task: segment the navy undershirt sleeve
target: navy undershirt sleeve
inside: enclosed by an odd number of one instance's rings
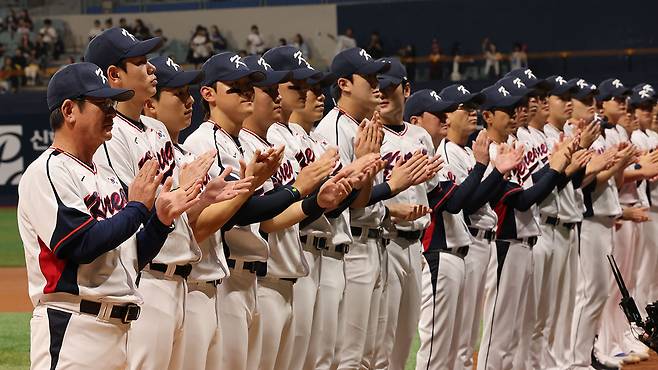
[[[329,218],[336,218],[346,210],[357,198],[360,192],[360,189],[354,189],[346,199],[342,202],[340,206],[335,209],[325,213],[325,215]]]
[[[136,234],[137,242],[138,271],[140,271],[157,256],[165,242],[169,233],[174,229],[165,225],[158,218],[154,207],[154,211],[145,226]]]
[[[384,200],[392,198],[394,196],[388,183],[384,181],[383,183],[375,185],[372,189],[370,198],[367,206],[370,206]]]
[[[474,213],[492,199],[492,193],[494,195],[499,186],[504,181],[503,176],[495,167],[492,172],[482,181],[468,202],[463,213],[470,214]]]
[[[236,213],[221,229],[227,231],[235,225],[245,226],[271,219],[281,213],[298,200],[288,185],[281,186],[266,194],[261,196],[255,195],[249,198]]]
[[[543,201],[551,192],[558,182],[561,176],[561,174],[554,170],[550,169],[539,181],[529,188],[511,195],[507,198],[506,203],[521,211],[527,211],[533,204],[537,204]]]
[[[478,162],[471,171],[467,177],[457,188],[446,202],[445,209],[447,212],[455,214],[464,209],[468,202],[470,197],[471,197],[480,183],[486,168],[484,164]]]

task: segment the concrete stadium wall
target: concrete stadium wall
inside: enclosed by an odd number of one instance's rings
[[[72,34],[77,48],[83,51],[87,43],[88,33],[95,19],[105,20],[111,16],[116,26],[123,16],[131,25],[136,18],[142,19],[152,32],[160,27],[167,38],[188,42],[198,24],[206,26],[217,25],[230,44],[231,48],[246,49],[246,38],[253,24],[258,25],[268,47],[277,46],[279,38],[283,37],[290,41],[296,33],[300,33],[311,48],[312,62],[318,67],[323,67],[329,64],[334,53],[335,43],[325,35],[336,34],[336,4],[319,5],[289,6],[197,10],[188,11],[123,14],[61,15],[51,17],[65,21]]]

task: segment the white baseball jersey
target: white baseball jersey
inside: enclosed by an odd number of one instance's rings
[[[619,191],[619,199],[621,204],[628,205],[634,205],[640,203],[640,200],[636,182],[629,182],[624,184]],[[617,124],[614,128],[606,129],[605,134],[606,146],[609,147],[616,145],[622,142],[630,142],[629,136],[623,126]],[[635,169],[635,165],[631,164],[625,170],[631,170]]]
[[[384,170],[384,179],[389,180],[391,172],[397,161],[401,158],[405,160],[409,159],[415,151],[422,149],[426,154],[428,150],[424,145],[429,135],[423,128],[403,122],[399,132],[384,126],[384,137],[381,149],[382,159],[388,162]],[[427,194],[428,190],[426,184],[424,183],[406,189],[383,203],[397,203],[418,204],[428,206]],[[414,221],[402,221],[395,226],[399,229],[407,231],[416,230],[423,230],[430,224],[430,215],[426,215]]]
[[[19,184],[18,221],[19,230],[24,247],[28,277],[30,299],[35,306],[51,294],[66,293],[92,300],[141,303],[141,298],[134,285],[137,261],[135,236],[130,237],[119,247],[105,253],[88,264],[79,264],[58,258],[55,254],[57,248],[66,243],[76,243],[76,234],[90,226],[93,220],[99,221],[111,217],[125,207],[129,200],[126,193],[115,174],[99,171],[95,165],[89,166],[68,153],[55,148],[47,148],[26,170]]]
[[[585,209],[582,192],[579,188],[574,188],[573,184],[570,180],[560,191],[558,188],[558,194],[557,198],[558,206],[558,217],[563,222],[578,222],[582,221]],[[549,151],[552,152],[553,146],[560,138],[560,131],[548,122],[544,127],[544,132],[547,138],[547,143]]]
[[[147,160],[154,158],[159,162],[159,171],[164,171],[163,183],[167,177],[172,176],[174,187],[178,185],[178,177],[173,144],[163,123],[154,119],[144,116],[140,116],[140,122],[135,122],[117,112],[112,130],[112,139],[104,143],[95,153],[94,160],[98,165],[100,170],[110,173],[115,173],[125,186],[129,185]],[[152,262],[167,264],[184,264],[197,262],[202,254],[196,243],[189,243],[193,239],[192,234],[186,214],[175,219],[175,229],[167,238],[165,244]]]
[[[338,147],[341,161],[344,164],[348,164],[356,159],[354,152],[354,141],[357,136],[359,123],[353,117],[337,108],[334,108],[321,120],[315,130],[320,135],[325,138],[327,142]],[[382,202],[377,203],[363,209],[354,209],[350,211],[350,221],[352,226],[375,228],[380,226],[385,215],[385,208]],[[383,182],[383,176],[380,172],[375,178],[374,184],[379,184]]]
[[[440,153],[444,160],[448,178],[457,184],[461,184],[468,176],[470,172],[476,164],[476,161],[471,148],[461,146],[444,138],[439,145]],[[491,230],[495,228],[497,223],[497,216],[491,207],[488,202],[473,214],[468,215],[468,221],[469,225],[482,230]]]
[[[197,155],[203,154],[211,149],[216,149],[218,154],[208,173],[212,179],[219,176],[229,165],[232,169],[230,177],[235,180],[240,178],[240,166],[239,161],[245,159],[242,145],[237,137],[232,136],[217,124],[209,120],[201,124],[185,141],[184,148]],[[216,238],[208,246],[217,256],[211,256],[211,260],[207,260],[204,255],[200,264],[209,268],[218,261],[225,265],[224,255],[229,252],[231,258],[237,258],[249,261],[266,261],[269,254],[268,245],[259,232],[259,223],[243,226],[236,226],[225,232],[218,232]],[[218,245],[222,237],[223,233],[224,253],[219,252],[221,245]]]
[[[618,193],[615,182],[614,176],[609,179],[604,187],[597,185],[596,179],[588,186],[583,189],[584,203],[586,210],[584,214],[585,217],[598,216],[606,216],[615,217],[621,215],[621,208]],[[594,151],[599,154],[603,153],[606,149],[606,141],[601,134],[592,144],[590,148]]]
[[[527,211],[521,211],[508,206],[501,201],[493,207],[498,217],[497,234],[498,239],[521,238],[526,238],[540,235],[540,232],[537,215],[537,205],[532,205]],[[513,170],[510,177],[509,182],[518,185],[523,189],[529,189],[533,184],[530,177],[525,181],[521,181],[517,171]],[[498,143],[492,142],[489,147],[490,159],[495,160],[498,149]],[[520,190],[511,188],[506,192],[510,194],[504,194],[503,199],[507,196]],[[492,163],[490,163],[485,174],[486,177],[493,169]]]
[[[522,173],[521,177],[533,182],[532,174],[543,168],[548,162],[549,153],[546,134],[542,131],[532,127],[522,127],[517,130],[518,141],[524,145],[524,153],[523,162],[517,168],[517,172]],[[557,201],[557,190],[555,187],[549,196],[537,206],[538,210],[541,214],[554,217],[558,217],[558,213],[559,205]]]
[[[270,253],[267,263],[267,276],[281,278],[296,278],[308,275],[309,271],[307,261],[305,260],[299,235],[299,223],[282,230],[267,234],[267,239],[270,249]],[[295,180],[295,173],[293,169],[293,162],[296,162],[293,154],[284,153],[284,157],[280,166],[271,181],[267,181],[263,186],[264,192],[266,193],[278,186],[291,185]],[[272,144],[249,129],[243,128],[239,135],[240,140],[243,144],[246,160],[251,160],[256,150],[264,151],[272,147]]]
[[[301,169],[312,163],[324,153],[328,145],[322,138],[314,138],[315,135],[309,134],[300,126],[294,123],[289,123],[285,125],[277,123],[271,126],[268,131],[268,141],[276,146],[285,145],[286,149],[286,155],[290,155],[294,156],[295,160],[291,160],[296,176]],[[301,235],[313,235],[317,237],[323,237],[327,238],[331,237],[333,228],[330,220],[324,215],[323,215],[299,231]],[[336,171],[341,168],[340,159],[336,166]]]
[[[658,182],[649,182],[649,196],[650,206],[654,207],[658,206]],[[649,138],[649,143],[652,151],[658,148],[658,133],[652,130],[645,130]]]
[[[652,143],[651,139],[647,132],[638,129],[634,131],[631,135],[631,142],[641,150],[644,151],[650,151],[655,149],[655,143]],[[647,207],[651,205],[649,197],[650,187],[648,188],[647,181],[643,180],[638,183],[636,183],[637,187],[638,198],[641,205]]]

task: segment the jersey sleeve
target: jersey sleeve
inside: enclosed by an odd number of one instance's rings
[[[67,243],[75,238],[76,234],[80,233],[92,224],[93,219],[85,204],[85,196],[73,177],[61,163],[54,163],[52,155],[45,163],[45,172],[33,171],[22,183],[26,185],[19,190],[20,204],[39,238],[49,248],[54,252],[64,247]]]

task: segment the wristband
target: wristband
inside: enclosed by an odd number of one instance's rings
[[[291,185],[287,185],[283,188],[287,191],[292,195],[293,199],[295,202],[301,200],[302,197],[300,191],[295,187]]]
[[[320,213],[324,213],[324,208],[320,207],[320,206],[317,201],[317,195],[313,195],[315,196],[308,197],[303,200],[301,204],[302,210],[307,216],[308,216]]]

